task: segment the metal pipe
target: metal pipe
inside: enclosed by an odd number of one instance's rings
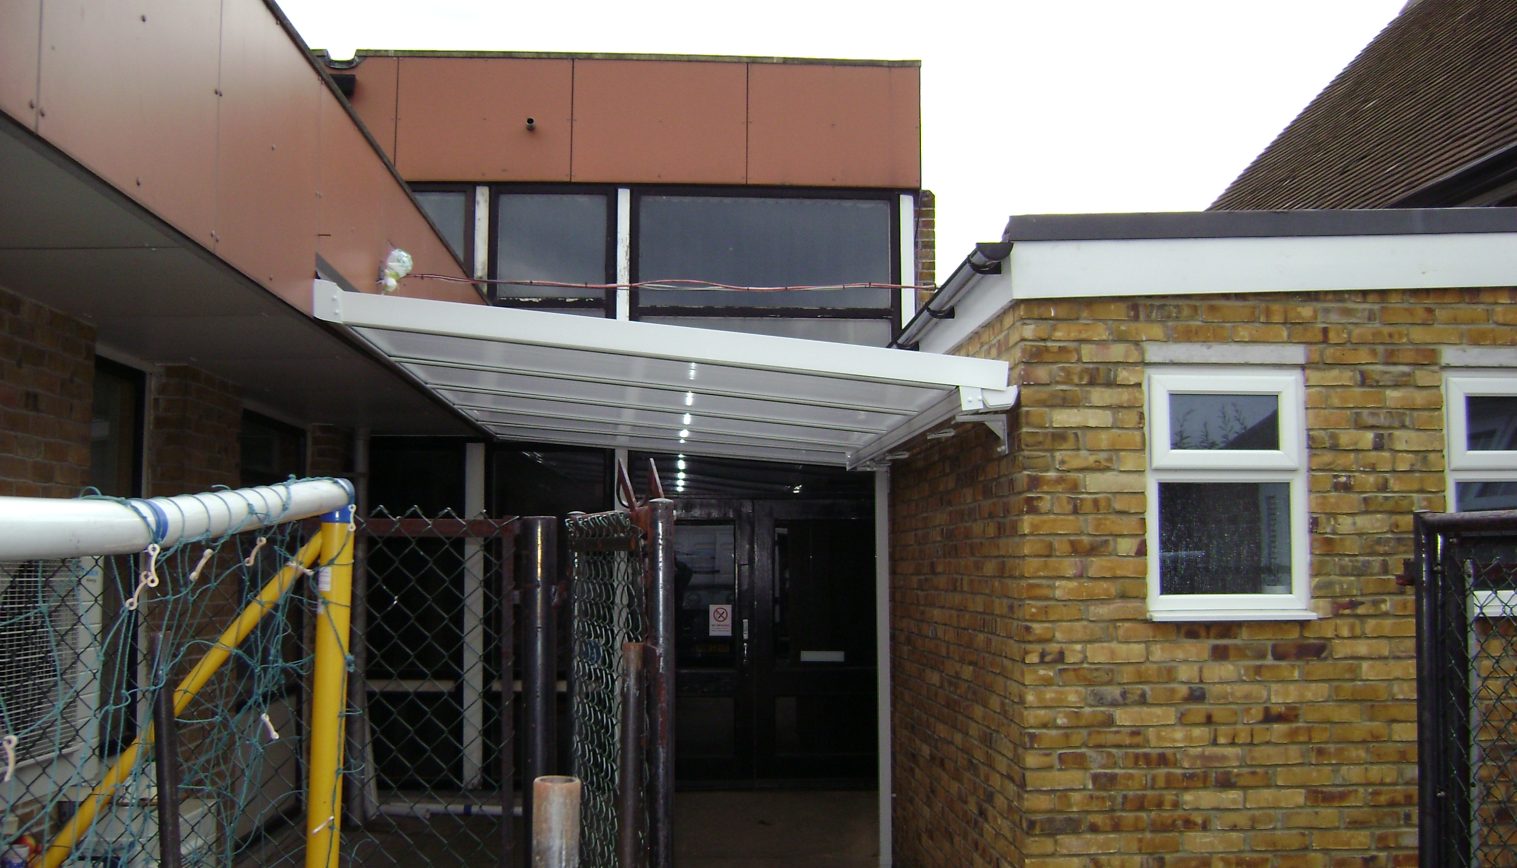
[[[1441,834],[1439,792],[1442,784],[1431,771],[1443,767],[1438,753],[1441,745],[1439,702],[1436,691],[1437,644],[1437,554],[1433,543],[1434,533],[1427,522],[1428,514],[1414,513],[1413,546],[1418,572],[1415,585],[1417,658],[1416,662],[1419,772],[1418,780],[1419,848],[1424,860],[1432,860],[1438,851]]]
[[[157,808],[160,861],[162,868],[179,868],[182,861],[179,785],[180,778],[176,718],[172,692],[168,687],[169,663],[164,634],[160,630],[152,634],[150,657],[152,661],[154,681],[161,684],[155,693],[153,706],[154,728],[154,750],[157,791]]]
[[[153,543],[168,548],[183,541],[211,537],[302,519],[339,509],[351,502],[353,486],[346,480],[327,478],[294,481],[280,485],[146,499],[119,500],[107,498],[68,499],[0,497],[0,558],[42,559],[139,553]]]
[[[552,586],[556,576],[557,539],[556,534],[556,518],[549,516],[523,517],[520,540],[523,568],[522,583],[522,615],[525,622],[523,640],[523,685],[525,744],[524,779],[532,780],[552,774],[554,764],[554,727],[556,696],[556,664]]]
[[[618,851],[620,868],[642,868],[644,853],[641,838],[643,814],[643,774],[645,754],[645,724],[644,657],[645,643],[628,643],[622,645],[623,673],[621,700],[621,747],[619,760]]]
[[[578,868],[579,858],[581,781],[577,778],[568,776],[544,776],[535,779],[533,784],[532,851],[532,868]]]
[[[675,504],[671,499],[653,499],[647,504],[649,537],[648,642],[654,654],[650,671],[650,715],[649,780],[648,784],[650,864],[659,868],[672,865],[674,757],[675,620],[674,577],[675,564],[674,535]]]
[[[515,698],[514,680],[515,654],[515,623],[513,602],[516,592],[516,579],[514,565],[516,552],[515,533],[508,532],[502,535],[500,587],[500,652],[501,656],[500,679],[500,760],[501,768],[500,785],[501,811],[504,818],[501,824],[501,868],[513,868],[517,865],[514,815],[516,806],[515,761],[516,736],[514,722]]]

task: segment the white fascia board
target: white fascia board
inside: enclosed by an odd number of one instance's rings
[[[1230,293],[1435,288],[1517,285],[1517,233],[1468,233],[1454,234],[1033,241],[1018,242],[1004,266],[1017,300],[1181,295]]]
[[[872,381],[931,386],[968,386],[1002,390],[1008,385],[1009,367],[1005,362],[809,340],[649,323],[612,320],[517,309],[348,292],[327,281],[317,280],[313,289],[313,314],[319,319],[356,329],[369,328],[584,350],[602,353]]]
[[[1002,274],[969,275],[963,289],[952,302],[953,318],[932,320],[918,338],[920,351],[928,353],[939,354],[951,352],[1009,305],[1013,299],[1010,271],[1003,263]],[[1015,257],[1020,248],[1013,247],[1011,256]]]

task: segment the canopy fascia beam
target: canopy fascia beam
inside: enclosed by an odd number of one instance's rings
[[[581,317],[527,310],[444,303],[429,300],[349,292],[328,281],[317,280],[314,295],[314,314],[318,319],[343,325],[527,345],[578,348],[592,352],[809,375],[825,373],[833,377],[913,385],[931,381],[923,377],[921,358],[916,354],[889,349],[641,322]],[[998,366],[983,359],[952,356],[934,356],[934,379],[991,390],[1006,387],[1005,364]]]
[[[951,422],[984,422],[995,431],[996,425],[989,421],[989,417],[1014,406],[1018,397],[1018,387],[1010,386],[1003,389],[986,390],[962,387],[946,395],[939,401],[909,421],[877,437],[849,457],[847,465],[850,469],[868,469],[889,463],[895,449],[920,435]],[[1005,454],[1008,445],[1004,428],[998,433],[1001,443],[1001,454]]]

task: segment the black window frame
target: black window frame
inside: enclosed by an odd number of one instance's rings
[[[642,278],[640,271],[640,207],[642,198],[650,196],[672,196],[726,198],[837,200],[883,201],[889,209],[889,271],[891,283],[901,285],[900,191],[850,188],[809,188],[741,187],[679,185],[642,185],[631,187],[631,197],[629,241],[632,279],[634,283]],[[638,320],[654,317],[764,319],[829,319],[888,320],[890,338],[900,333],[901,300],[899,291],[889,291],[890,306],[877,308],[749,307],[729,306],[713,307],[661,306],[644,304],[636,288],[631,292],[630,319]]]
[[[617,258],[616,254],[618,185],[601,184],[530,183],[489,183],[488,278],[492,281],[500,281],[499,266],[500,197],[507,194],[550,195],[602,195],[607,199],[604,256],[604,284],[616,283]],[[520,299],[503,296],[501,284],[491,282],[490,287],[490,304],[497,306],[543,310],[580,312],[599,311],[606,318],[616,318],[616,293],[614,289],[601,290],[601,299]]]

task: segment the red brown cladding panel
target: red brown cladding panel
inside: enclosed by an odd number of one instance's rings
[[[920,187],[919,67],[843,66],[755,63],[749,65],[749,110],[750,114],[748,180],[754,184],[910,188]]]
[[[573,180],[578,182],[631,183],[711,183],[734,184],[746,183],[746,64],[737,63],[575,60]]]
[[[220,132],[215,192],[217,253],[265,287],[303,311],[309,311],[317,219],[317,176],[320,79],[261,0],[225,0],[223,7]]]
[[[8,0],[0,5],[0,110],[33,129],[36,119],[35,103],[38,80],[38,43],[41,24],[41,0]]]
[[[382,213],[385,188],[395,184],[383,162],[372,150],[333,94],[326,92],[319,95],[320,142],[317,252],[351,284],[360,289],[372,289],[388,247],[378,215]]]
[[[571,112],[573,61],[554,59],[400,57],[395,164],[408,181],[502,181],[521,180],[562,181],[570,180]],[[525,121],[530,117],[536,122],[530,131]]]
[[[349,100],[365,126],[393,162],[396,143],[396,94],[398,70],[398,59],[393,57],[366,57],[350,70],[331,70],[339,74],[346,72],[355,75],[356,86]]]
[[[365,292],[376,292],[380,266],[393,245],[412,253],[415,273],[433,273],[459,277],[467,276],[382,161],[330,91],[322,91],[320,99],[319,227],[316,251],[354,287]],[[471,285],[411,278],[402,282],[397,294],[446,300],[478,303],[481,298]]]
[[[38,132],[69,155],[200,243],[211,244],[216,150],[218,51],[221,41],[221,4],[152,0],[130,3],[101,3],[90,0],[49,0],[43,22]],[[260,2],[264,18],[273,20]]]

